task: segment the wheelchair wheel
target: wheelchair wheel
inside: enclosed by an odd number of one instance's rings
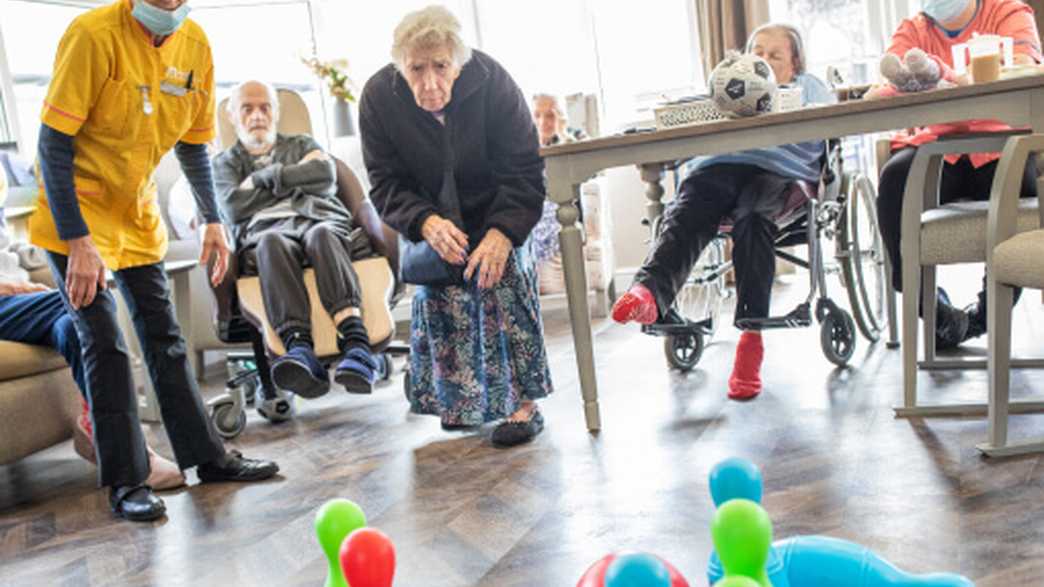
[[[237,437],[245,428],[247,417],[244,410],[237,410],[235,404],[230,402],[225,404],[224,402],[213,406],[211,412],[211,418],[219,435],[225,439],[231,439]]]
[[[727,294],[724,274],[714,275],[726,263],[724,238],[714,238],[701,254],[687,280],[675,299],[674,307],[680,316],[689,322],[699,322],[711,318],[711,338],[715,334],[720,322],[722,300]],[[653,233],[659,236],[661,217],[654,222]],[[670,358],[669,340],[665,347]],[[699,351],[702,352],[702,340]],[[688,370],[691,366],[682,370]]]
[[[876,193],[873,185],[866,175],[849,176],[847,183],[847,199],[839,230],[837,242],[841,260],[842,277],[856,323],[861,334],[872,343],[878,340],[886,325],[886,298],[885,251],[877,220],[876,205]]]
[[[380,353],[377,358],[378,367],[377,380],[381,382],[389,381],[394,372],[394,368],[391,357],[388,353]]]
[[[854,353],[856,340],[856,327],[850,314],[841,308],[827,313],[821,323],[820,341],[823,353],[830,362],[838,366],[845,366]]]
[[[704,347],[704,336],[699,333],[692,334],[678,334],[665,336],[664,347],[666,359],[670,367],[683,372],[688,372],[696,366],[701,358]]]

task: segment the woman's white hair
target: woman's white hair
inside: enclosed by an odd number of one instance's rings
[[[556,132],[561,133],[566,130],[568,123],[567,116],[560,99],[554,95],[546,93],[538,93],[532,96],[532,108],[535,113],[538,101],[549,101],[557,117],[556,124]]]
[[[461,68],[471,59],[472,51],[464,42],[461,36],[461,23],[445,6],[432,5],[406,15],[394,30],[394,38],[391,53],[393,61],[400,72],[404,70],[407,53],[414,51],[426,51],[435,49],[446,48],[450,51],[455,67]]]
[[[760,34],[777,32],[786,35],[790,43],[792,55],[792,61],[794,69],[794,75],[800,75],[805,73],[806,69],[806,58],[803,40],[801,34],[795,26],[784,23],[767,23],[756,28],[749,36],[745,51],[749,54],[753,50],[756,37]]]
[[[277,122],[279,118],[279,103],[278,94],[276,88],[270,83],[258,80],[248,80],[238,83],[231,93],[227,102],[226,109],[233,123],[236,124],[238,120],[237,116],[239,110],[242,91],[245,86],[249,84],[258,84],[265,87],[269,97],[272,110],[273,123]]]

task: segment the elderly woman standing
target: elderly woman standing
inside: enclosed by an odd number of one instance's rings
[[[419,285],[413,298],[410,367],[405,388],[413,412],[439,415],[444,429],[467,428],[503,418],[491,436],[495,446],[513,446],[530,440],[543,429],[543,419],[534,402],[552,392],[540,314],[535,271],[527,240],[541,213],[544,198],[543,163],[538,154],[537,136],[525,99],[507,72],[492,58],[463,44],[458,20],[443,7],[433,6],[408,14],[394,31],[393,61],[367,81],[361,100],[360,117],[363,153],[372,186],[371,197],[385,221],[411,242],[426,241],[446,263],[463,267],[463,284],[443,286]],[[445,217],[438,203],[445,191],[457,193],[462,227]]]

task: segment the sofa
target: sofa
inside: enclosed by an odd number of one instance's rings
[[[81,409],[80,395],[64,359],[58,352],[44,347],[0,340],[0,465],[5,465],[69,439],[72,435]],[[50,284],[54,283],[47,268],[32,272],[32,281]]]

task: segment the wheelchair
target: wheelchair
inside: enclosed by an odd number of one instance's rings
[[[232,255],[223,283],[211,287],[215,300],[215,321],[218,338],[225,343],[239,345],[249,343],[251,350],[231,351],[226,356],[227,379],[224,392],[207,403],[210,415],[219,435],[227,439],[236,438],[244,429],[247,421],[246,408],[254,404],[262,416],[273,423],[289,420],[295,415],[295,395],[290,391],[277,389],[270,375],[269,357],[283,355],[283,344],[270,327],[265,314],[258,277],[240,276],[236,256]],[[378,363],[378,382],[387,381],[393,373],[392,355],[408,354],[408,346],[393,343],[394,327],[391,310],[406,290],[393,269],[398,265],[398,234],[382,222],[354,171],[340,159],[334,158],[337,179],[337,196],[369,239],[376,256],[353,261],[362,291],[362,313]],[[312,324],[316,351],[325,368],[338,359],[335,327],[318,300],[312,269],[305,269],[305,281],[312,307]],[[277,127],[282,134],[312,134],[311,119],[306,104],[297,92],[279,88],[277,97],[281,114]],[[227,97],[218,107],[218,134],[222,145],[227,148],[235,142],[236,136],[231,121],[225,116]]]
[[[277,389],[270,375],[269,357],[284,354],[283,345],[267,322],[258,278],[240,276],[234,254],[223,282],[212,288],[216,302],[218,338],[227,343],[250,343],[251,351],[230,351],[226,356],[227,379],[224,393],[207,402],[218,434],[227,439],[238,437],[246,425],[246,407],[256,402],[258,393],[267,401],[257,407],[262,416],[274,423],[291,419],[296,411],[292,392]],[[338,188],[337,195],[369,238],[377,256],[353,261],[362,289],[364,321],[371,335],[371,344],[378,360],[378,382],[389,380],[393,373],[392,355],[408,354],[408,346],[393,343],[394,329],[390,311],[402,296],[405,288],[391,269],[398,260],[397,234],[380,220],[353,171],[343,162],[335,158]],[[335,328],[319,302],[312,269],[305,269],[305,282],[311,299],[313,332],[316,351],[325,368],[338,359]]]
[[[823,172],[818,185],[795,181],[786,194],[786,204],[774,220],[779,230],[775,243],[775,256],[808,270],[811,288],[805,300],[785,315],[759,319],[747,319],[737,326],[766,329],[811,327],[813,315],[820,326],[820,345],[826,358],[838,367],[846,365],[856,349],[856,329],[872,344],[879,339],[886,325],[886,254],[877,223],[875,186],[866,175],[842,170],[841,140],[826,141]],[[664,352],[668,366],[685,373],[698,364],[705,347],[719,327],[722,303],[731,295],[724,278],[732,268],[731,261],[726,260],[725,245],[731,229],[730,220],[726,220],[719,229],[719,233],[702,253],[668,313],[655,323],[641,327],[644,334],[664,337]],[[834,302],[827,293],[827,273],[838,273],[847,296],[851,313]],[[643,220],[643,224],[651,227],[652,243],[659,236],[661,217]],[[828,266],[824,261],[823,244],[833,240],[835,261]],[[784,248],[802,244],[807,245],[808,257],[803,259],[788,252]],[[676,187],[680,182],[677,170],[685,161],[677,161],[669,167],[674,171]]]

